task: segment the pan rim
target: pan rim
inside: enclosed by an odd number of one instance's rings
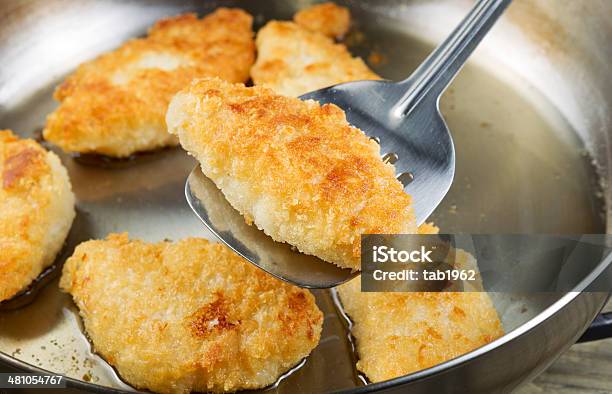
[[[429,368],[378,383],[374,383],[364,386],[341,390],[344,393],[365,393],[394,388],[439,376],[441,374],[476,360],[489,352],[494,351],[511,342],[531,332],[561,311],[578,298],[592,282],[598,278],[604,270],[609,268],[612,264],[612,259],[610,255],[603,257],[594,270],[587,274],[583,280],[571,291],[561,295],[552,303],[535,316],[526,321],[496,340],[462,355]],[[65,377],[69,387],[101,393],[118,393],[131,392],[122,389],[99,385],[76,378]],[[25,372],[54,373],[33,365],[14,357],[7,353],[0,351],[0,362]]]

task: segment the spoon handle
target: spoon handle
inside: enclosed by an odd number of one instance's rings
[[[470,55],[512,0],[478,0],[467,15],[453,31],[428,57],[413,73],[410,77],[399,83],[407,88],[406,92],[393,108],[393,113],[398,116],[406,115],[424,98],[428,96],[437,99],[459,71]]]

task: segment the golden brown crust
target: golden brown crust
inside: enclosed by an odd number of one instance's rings
[[[309,7],[300,11],[295,14],[293,19],[295,23],[308,30],[320,33],[331,38],[341,38],[349,31],[351,17],[348,8],[339,6],[334,3],[328,2]]]
[[[258,54],[257,60],[251,71],[251,76],[255,85],[263,85],[273,89],[278,93],[289,96],[296,96],[325,87],[348,81],[380,79],[360,58],[353,58],[344,44],[335,44],[332,39],[319,33],[310,31],[292,22],[271,21],[258,32],[256,41]]]
[[[201,19],[191,13],[158,21],[150,30],[147,38],[130,40],[118,49],[83,64],[59,86],[54,97],[61,102],[59,108],[48,116],[44,137],[68,152],[95,153],[123,157],[138,151],[149,150],[176,144],[176,139],[167,133],[164,118],[168,103],[172,96],[196,77],[215,76],[234,82],[245,82],[249,77],[249,70],[254,61],[255,51],[251,26],[253,18],[242,10],[221,8]]]
[[[439,364],[473,350],[490,342],[503,335],[503,330],[495,309],[487,294],[483,292],[401,293],[361,293],[359,277],[338,288],[343,307],[353,322],[352,334],[355,338],[358,356],[357,368],[367,376],[370,381],[378,382],[398,377]]]
[[[7,149],[2,174],[2,185],[5,190],[16,188],[18,184],[26,182],[29,180],[35,181],[46,168],[44,162],[45,154],[37,149],[28,147],[24,149]]]
[[[169,131],[179,136],[182,146],[199,160],[205,174],[214,181],[234,207],[276,240],[291,243],[305,253],[312,254],[343,267],[359,269],[360,235],[366,233],[403,233],[416,231],[409,195],[405,194],[392,165],[383,163],[379,154],[379,146],[359,130],[349,125],[342,110],[334,105],[327,105],[276,95],[269,89],[260,87],[246,88],[241,84],[230,84],[217,79],[197,80],[175,97],[169,107],[167,118]]]
[[[418,234],[438,234],[440,229],[432,222],[425,222],[419,226],[417,230]]]
[[[19,139],[10,130],[1,130],[0,136],[0,301],[9,299],[29,285],[42,271],[46,267],[52,263],[67,234],[74,216],[74,201],[66,171],[53,153],[48,152],[32,139]]]
[[[309,354],[319,341],[323,317],[309,292],[278,280],[251,265],[225,247],[202,239],[191,238],[176,242],[147,243],[128,239],[127,234],[111,234],[104,240],[90,241],[80,244],[65,265],[60,287],[72,295],[79,309],[87,331],[96,351],[115,367],[123,378],[136,387],[164,393],[212,392],[227,392],[264,387],[276,381],[279,376]]]
[[[442,363],[486,344],[503,335],[503,329],[496,311],[487,293],[483,292],[399,293],[371,293],[361,292],[361,279],[357,278],[337,288],[344,308],[353,323],[352,334],[355,338],[358,357],[357,368],[367,376],[370,381],[378,382],[401,376]],[[461,250],[456,250],[454,265],[459,269],[478,269],[474,257]],[[431,223],[425,223],[418,227],[418,234],[436,234],[440,229]],[[481,283],[468,286],[474,290],[482,290]]]

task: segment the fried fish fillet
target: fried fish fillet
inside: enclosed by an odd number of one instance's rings
[[[0,136],[0,301],[7,300],[25,288],[48,266],[52,264],[68,233],[75,215],[74,204],[75,200],[66,170],[54,153],[47,151],[32,139],[19,139],[10,130],[2,130]]]
[[[379,382],[411,373],[446,361],[484,345],[504,334],[497,314],[487,294],[482,292],[400,293],[364,293],[360,291],[361,278],[357,278],[337,288],[343,307],[353,322],[352,334],[355,338],[358,356],[357,368],[373,382]]]
[[[346,34],[350,26],[350,11],[345,7],[339,6],[334,3],[329,2],[312,6],[302,10],[294,15],[294,22],[310,31],[321,33],[331,38],[340,38]]]
[[[370,381],[378,382],[394,378],[433,366],[461,355],[486,344],[503,335],[503,330],[497,313],[487,293],[483,292],[481,282],[471,288],[481,292],[455,292],[405,293],[391,292],[383,293],[361,292],[361,278],[357,278],[338,287],[337,290],[344,309],[353,323],[352,334],[355,339],[358,356],[357,368],[367,376]],[[454,264],[457,269],[478,269],[475,259],[464,251],[457,250]],[[419,227],[418,234],[436,234],[439,229],[432,224],[425,223]]]
[[[44,138],[69,152],[94,153],[118,157],[126,157],[133,153],[177,144],[176,138],[167,133],[164,118],[168,103],[172,96],[196,77],[219,77],[232,82],[245,82],[249,77],[249,70],[254,61],[255,51],[252,28],[252,17],[242,10],[221,8],[201,19],[191,13],[159,21],[150,29],[147,38],[130,40],[118,49],[81,65],[74,74],[68,77],[55,92],[55,98],[61,103],[58,109],[48,116],[46,127],[43,132]]]
[[[261,87],[248,88],[241,84],[232,84],[216,79],[203,79],[194,82],[186,89],[177,94],[170,103],[166,120],[169,132],[179,136],[181,145],[200,162],[203,173],[216,183],[232,206],[275,240],[292,244],[304,253],[314,255],[326,261],[355,270],[360,269],[360,235],[366,233],[408,233],[416,231],[415,220],[411,206],[411,200],[396,177],[394,167],[381,161],[378,145],[358,129],[349,125],[342,110],[336,106],[277,95],[269,89]]]
[[[147,243],[128,239],[127,234],[111,234],[105,239],[81,243],[66,263],[60,283],[61,288],[72,295],[79,309],[87,332],[96,351],[115,367],[123,378],[135,387],[163,393],[186,393],[193,391],[227,392],[265,387],[276,381],[278,377],[308,355],[318,343],[322,326],[322,314],[315,304],[313,295],[306,290],[287,284],[254,267],[222,245],[195,238],[174,242]]]
[[[293,22],[277,21],[271,21],[258,32],[256,42],[258,54],[257,60],[251,71],[251,76],[255,85],[262,85],[271,88],[280,94],[291,96],[298,96],[308,92],[343,82],[359,80],[368,80],[381,79],[359,58],[353,58],[344,44],[337,44],[330,38],[321,33],[311,31]],[[329,31],[329,27],[325,27],[324,32]]]

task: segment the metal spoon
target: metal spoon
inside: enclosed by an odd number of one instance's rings
[[[345,110],[349,122],[380,143],[383,159],[394,164],[406,192],[412,196],[417,224],[422,224],[444,198],[454,178],[455,156],[452,138],[439,110],[439,98],[475,48],[512,0],[478,0],[472,9],[444,42],[435,49],[410,77],[401,82],[379,81],[361,81],[344,83],[305,94],[300,99],[313,99],[322,103],[333,103]],[[187,201],[196,214],[218,238],[247,260],[275,276],[302,287],[315,288],[333,287],[353,277],[355,273],[324,262],[315,257],[302,254],[285,244],[277,243],[254,227],[246,225],[241,215],[231,207],[212,182],[206,179],[196,166],[186,182]],[[223,215],[216,220],[211,219],[222,211]]]

